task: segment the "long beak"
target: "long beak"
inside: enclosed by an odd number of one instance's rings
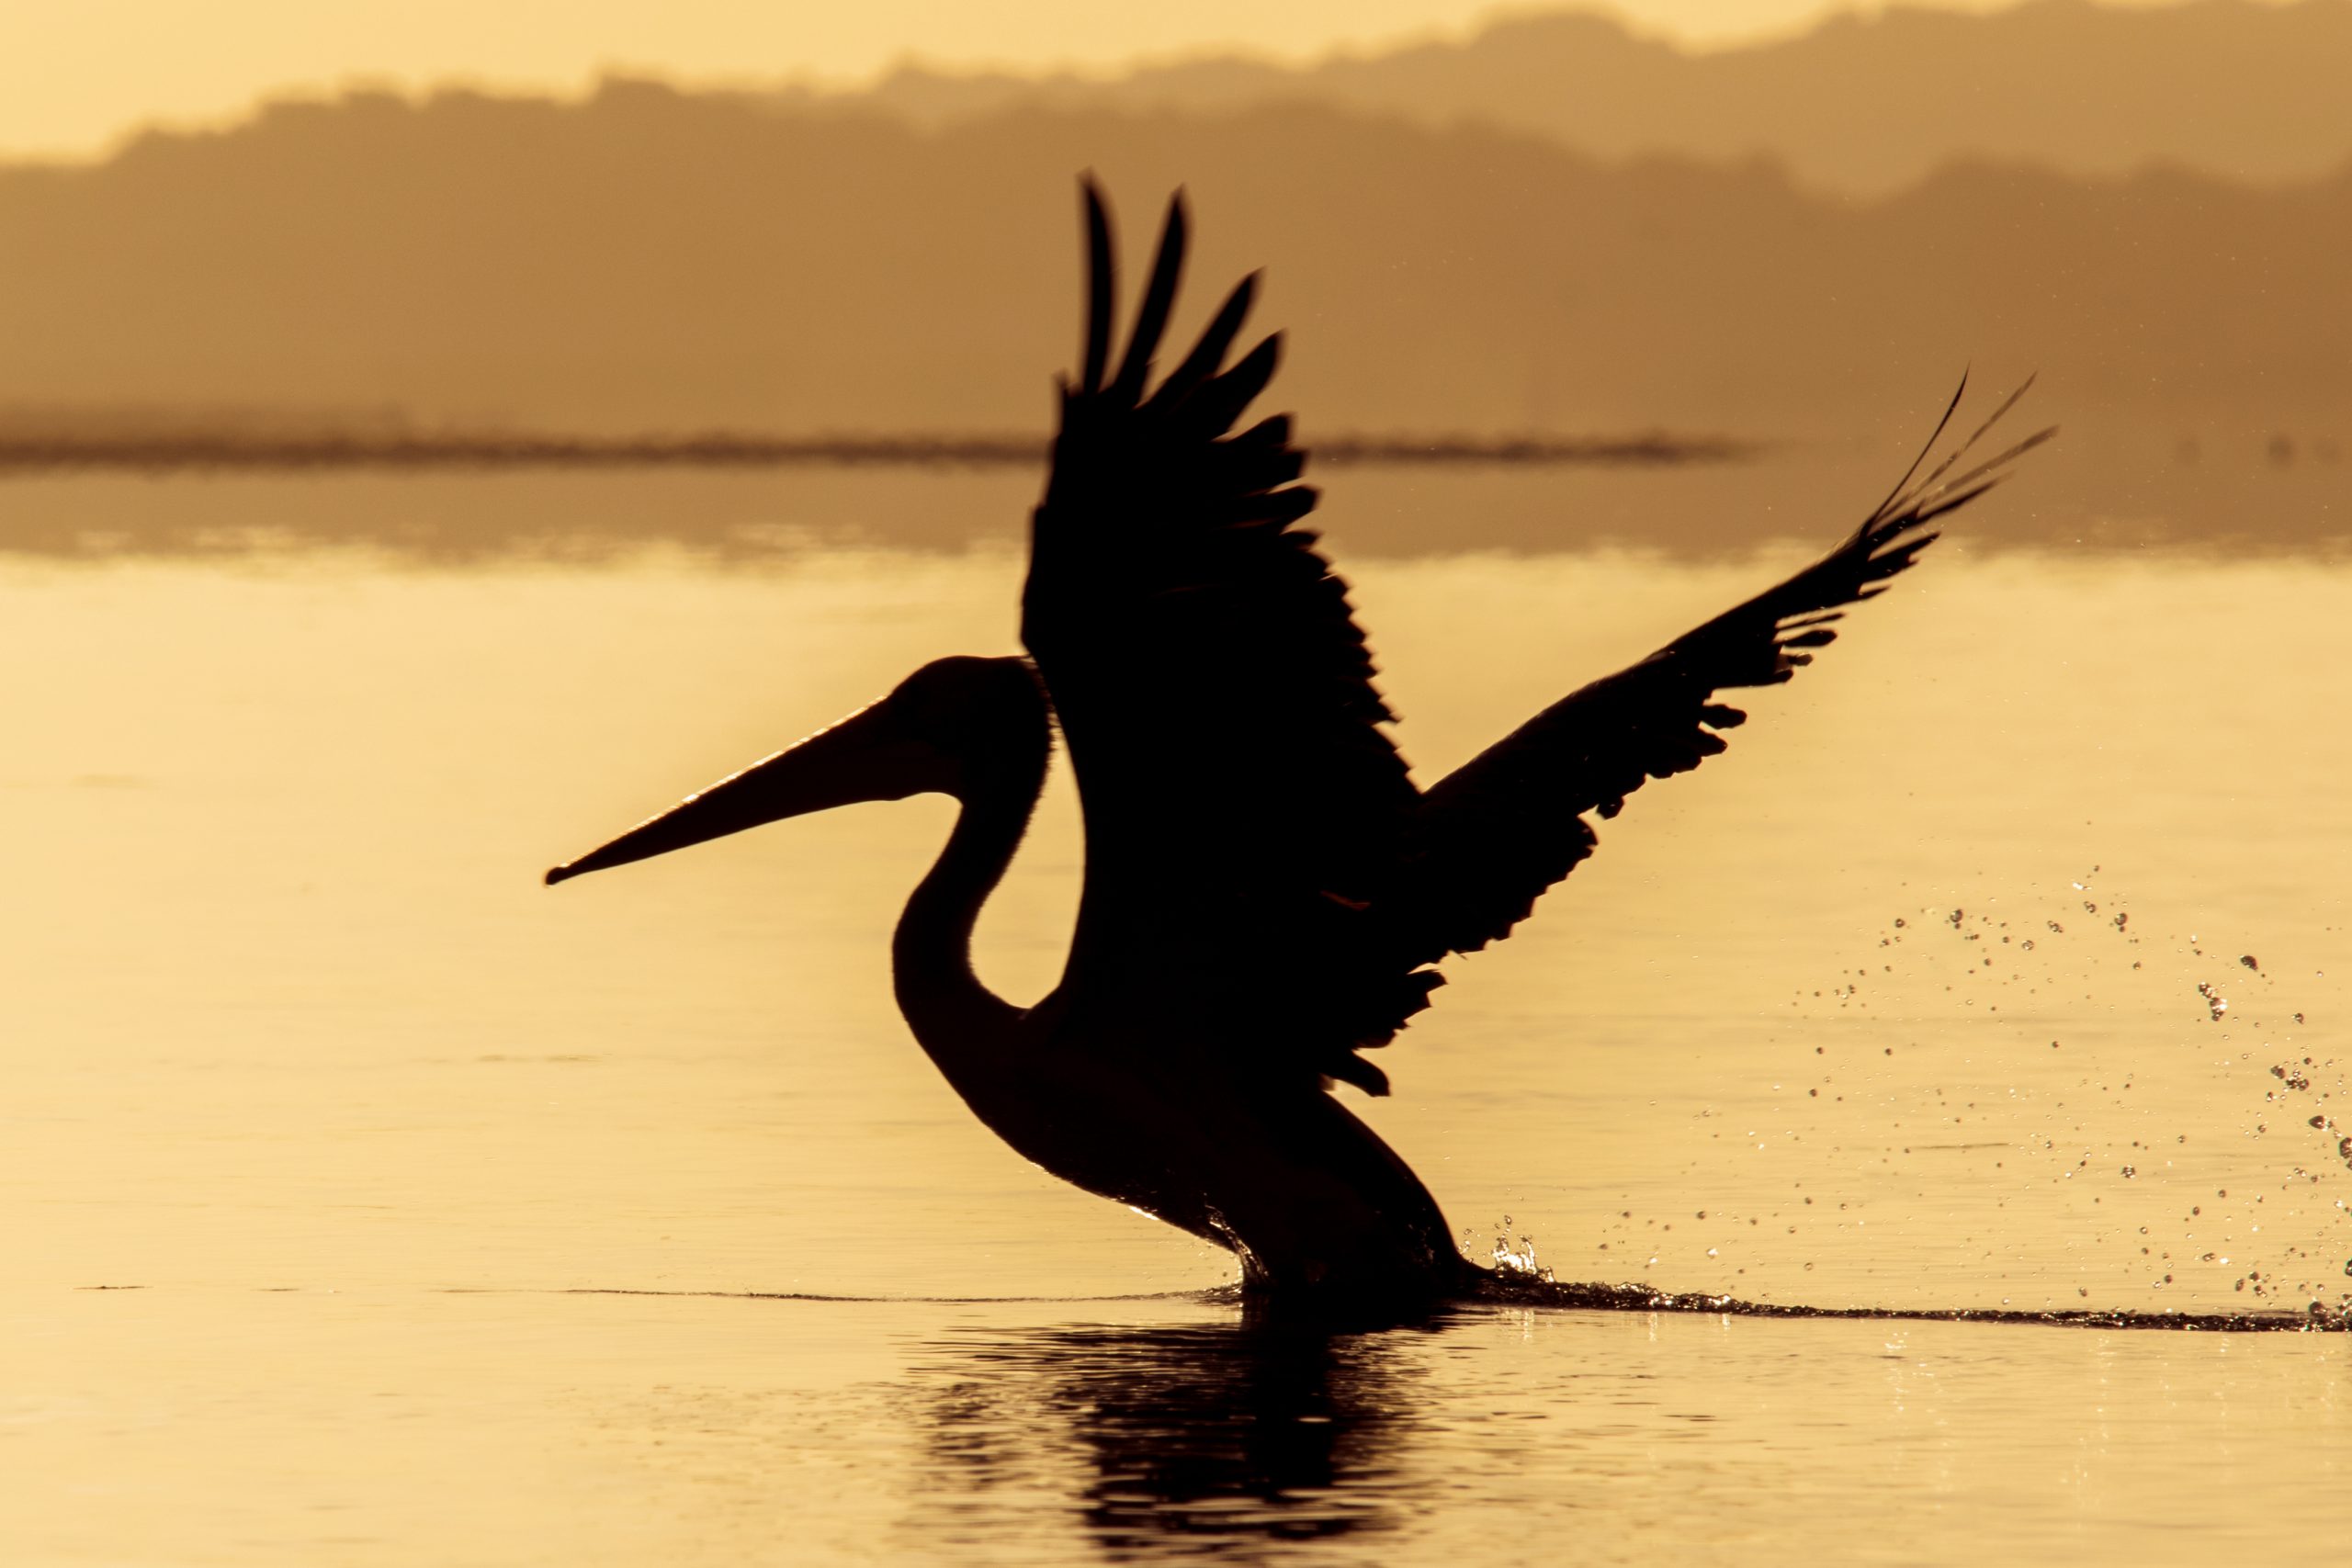
[[[898,799],[946,786],[944,760],[936,750],[903,734],[884,703],[875,705],[690,796],[604,845],[545,873],[545,884],[553,886],[581,874],[639,861],[777,820],[864,801]]]

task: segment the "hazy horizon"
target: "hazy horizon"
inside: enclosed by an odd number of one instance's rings
[[[1602,17],[1643,39],[1694,55],[1736,51],[1802,39],[1842,21],[1871,22],[1896,13],[2000,14],[2038,0],[1929,5],[1844,5],[1809,0],[1617,0],[1617,4],[1501,5],[1487,0],[1317,0],[1274,8],[1227,0],[1161,12],[1046,0],[979,13],[910,0],[786,18],[705,0],[638,12],[625,3],[559,6],[551,0],[505,0],[493,17],[448,0],[393,6],[380,0],[337,7],[333,26],[287,0],[234,0],[197,14],[150,0],[94,0],[89,5],[24,12],[0,26],[0,163],[82,163],[105,160],[144,133],[216,130],[239,125],[278,101],[332,98],[360,88],[421,95],[449,89],[578,99],[610,76],[656,78],[686,90],[805,88],[830,94],[865,93],[908,68],[961,77],[1009,73],[1038,81],[1069,73],[1097,81],[1216,60],[1297,69],[1467,40],[1500,24],[1557,15]],[[2097,0],[2099,10],[2177,10],[2204,0]],[[133,32],[151,44],[131,56],[116,46]],[[2278,9],[2296,0],[2255,0]]]
[[[2006,386],[2040,368],[2049,417],[2078,429],[2093,414],[2212,444],[2273,437],[2352,447],[2352,323],[2341,308],[2341,255],[2352,243],[2352,160],[2318,181],[2266,189],[2172,169],[2107,182],[2019,164],[1959,164],[1888,200],[1820,196],[1771,164],[1669,158],[1605,160],[1519,130],[1428,125],[1340,105],[1247,105],[1227,113],[1014,105],[931,131],[880,115],[818,115],[636,84],[578,106],[453,96],[417,105],[380,96],[277,111],[230,136],[153,139],[106,166],[0,172],[0,406],[17,425],[247,410],[277,423],[616,436],[735,430],[808,436],[1041,430],[1077,324],[1076,171],[1095,168],[1117,202],[1130,254],[1144,249],[1170,189],[1192,190],[1203,279],[1265,269],[1262,326],[1289,333],[1282,398],[1309,434],[1585,436],[1660,431],[1745,438],[1871,437],[1925,428],[1965,365]]]

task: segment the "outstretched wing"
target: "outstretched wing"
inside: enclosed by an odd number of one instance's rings
[[[1083,367],[1077,385],[1064,384],[1048,491],[1035,515],[1022,632],[1049,693],[1076,771],[1087,837],[1086,881],[1062,999],[1106,1021],[1279,1074],[1340,1077],[1377,1090],[1385,1081],[1352,1049],[1385,1040],[1437,981],[1399,972],[1375,956],[1368,908],[1390,885],[1419,795],[1380,724],[1390,716],[1373,685],[1374,666],[1341,583],[1296,524],[1315,504],[1284,416],[1233,429],[1275,371],[1278,337],[1226,364],[1254,293],[1254,276],[1238,286],[1191,352],[1155,386],[1153,358],[1174,303],[1188,226],[1181,192],[1174,200],[1126,351],[1113,369],[1114,254],[1103,202],[1090,181],[1084,189],[1091,280]]]
[[[1953,478],[1945,477],[2020,398],[2031,380],[2011,394],[1974,434],[1917,485],[1911,481],[1958,406],[1965,378],[1927,446],[1885,501],[1829,555],[1778,585],[1691,631],[1640,662],[1582,688],[1537,716],[1430,789],[1419,807],[1414,854],[1393,908],[1400,934],[1399,963],[1427,964],[1450,952],[1470,952],[1506,935],[1544,892],[1591,852],[1597,838],[1584,812],[1611,818],[1643,783],[1685,772],[1727,748],[1721,733],[1745,721],[1743,712],[1714,700],[1721,690],[1782,683],[1834,637],[1845,606],[1876,596],[1939,536],[1926,527],[2000,482],[2009,463],[2056,433],[2047,428]]]

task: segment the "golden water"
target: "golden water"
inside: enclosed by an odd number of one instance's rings
[[[2325,1548],[2352,1469],[2345,1338],[1471,1309],[1429,1327],[1323,1341],[1265,1340],[1203,1290],[1232,1277],[1225,1257],[1030,1169],[972,1122],[907,1038],[888,996],[887,932],[949,822],[944,801],[859,807],[546,891],[537,874],[680,794],[862,703],[934,654],[1010,651],[1019,559],[995,545],[930,555],[820,547],[719,559],[673,549],[454,561],[376,547],[0,560],[0,1559],[14,1563],[1064,1562],[1227,1550],[1261,1562],[1802,1559],[2203,1561],[2267,1544]],[[2352,1291],[2352,1172],[2335,1150],[2345,1090],[2352,569],[2312,559],[1989,553],[1939,547],[1697,774],[1647,788],[1508,945],[1455,964],[1439,1006],[1385,1055],[1396,1098],[1356,1104],[1425,1175],[1477,1255],[1525,1236],[1558,1276],[1830,1306],[2292,1310]],[[1546,703],[1768,581],[1792,551],[1707,563],[1591,551],[1360,561],[1350,574],[1425,782]],[[981,929],[983,974],[1020,998],[1052,984],[1073,910],[1080,847],[1064,780]],[[126,513],[400,505],[390,481],[126,488],[89,481],[11,502]],[[1000,504],[998,480],[930,479],[922,505]]]

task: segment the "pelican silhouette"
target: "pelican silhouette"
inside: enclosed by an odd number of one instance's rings
[[[775,821],[848,804],[944,792],[961,805],[948,844],[907,903],[892,944],[896,997],[917,1040],[974,1112],[1018,1152],[1057,1176],[1231,1249],[1249,1292],[1339,1302],[1438,1298],[1473,1280],[1437,1202],[1407,1164],[1334,1096],[1337,1082],[1385,1095],[1387,1078],[1362,1053],[1387,1043],[1443,980],[1435,964],[1502,938],[1596,846],[1588,814],[1614,818],[1628,793],[1716,755],[1744,715],[1714,694],[1782,682],[1834,636],[1841,607],[1875,595],[1936,536],[1923,526],[1984,492],[2042,433],[1950,479],[1950,469],[2025,389],[1917,484],[1960,398],[1892,493],[1826,558],[1631,666],[1571,694],[1424,792],[1399,754],[1344,587],[1297,523],[1316,505],[1285,415],[1233,430],[1275,371],[1279,335],[1227,363],[1253,297],[1255,275],[1238,285],[1192,351],[1154,386],[1152,363],[1175,299],[1188,223],[1177,193],[1124,355],[1111,367],[1114,256],[1100,191],[1083,186],[1091,279],[1082,370],[1060,387],[1060,420],[1023,599],[1023,658],[948,657],[924,666],[875,704],[717,784],[546,876],[549,885]],[[1087,854],[1075,932],[1061,983],[1026,1009],[997,998],[974,975],[969,948],[978,913],[1015,852],[1042,787],[1057,724],[1077,775]]]

